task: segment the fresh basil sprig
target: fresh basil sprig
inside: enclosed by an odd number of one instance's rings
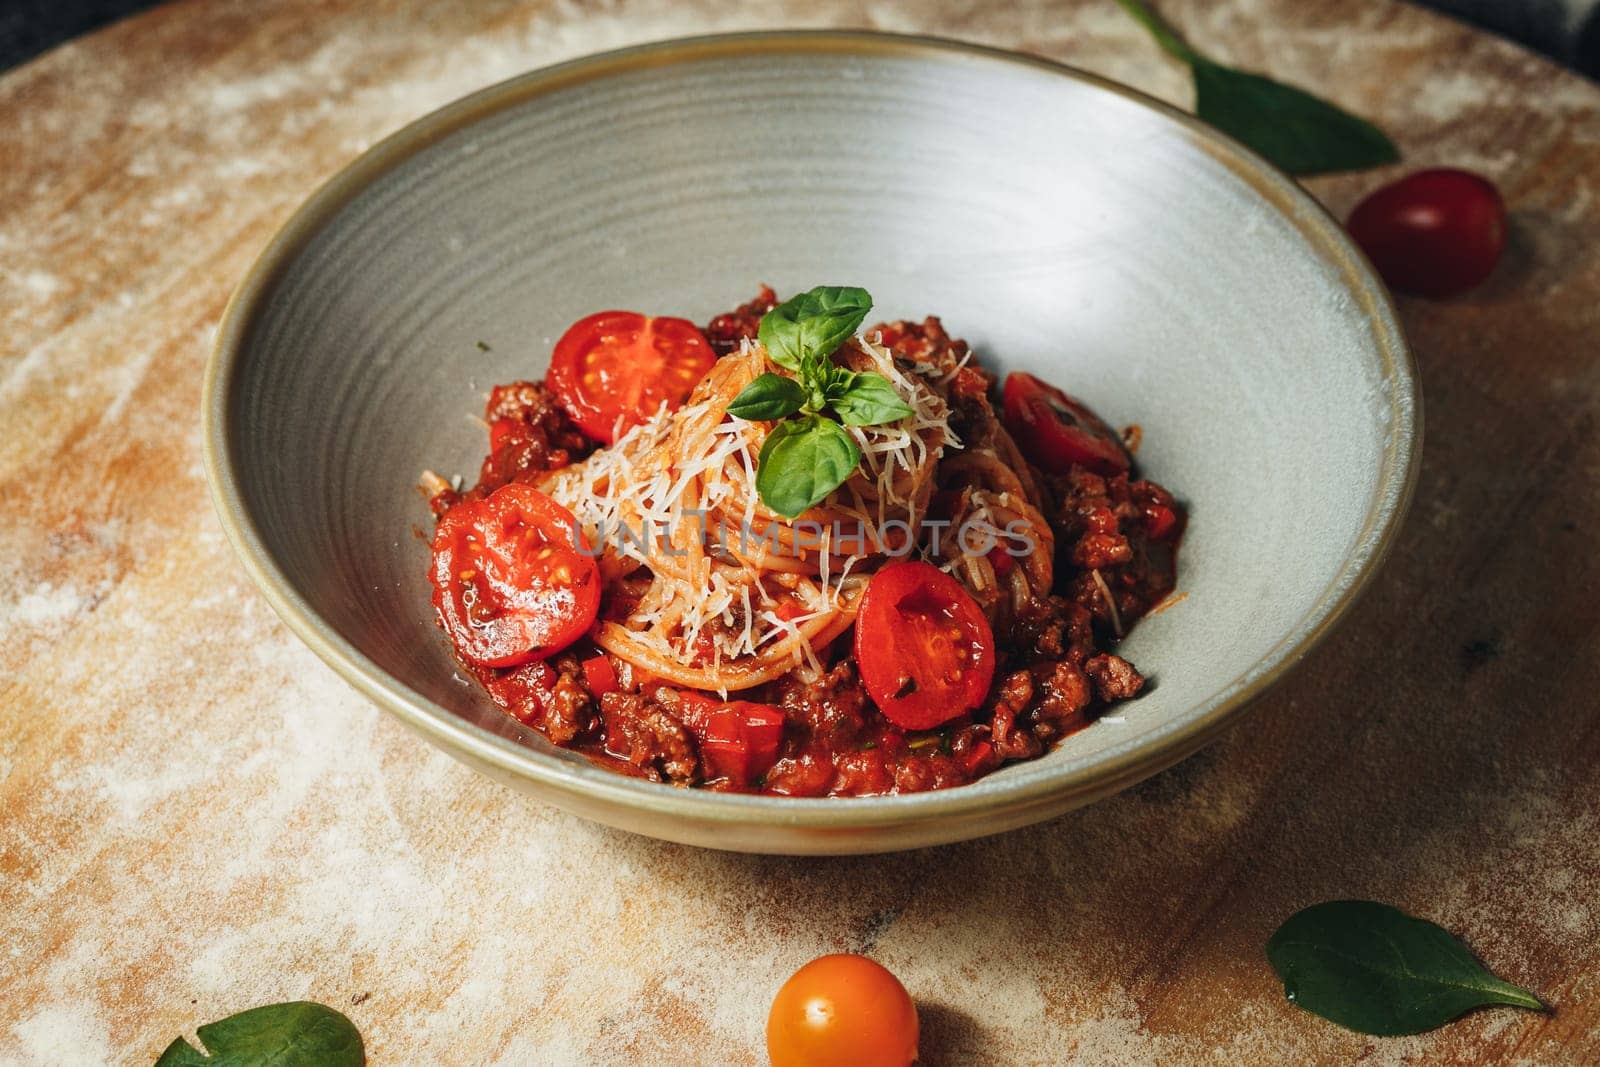
[[[913,410],[900,396],[888,379],[876,372],[846,372],[829,383],[826,392],[828,402],[834,412],[845,424],[857,426],[871,426],[896,421],[912,414]]]
[[[897,421],[915,413],[883,375],[873,372],[856,372],[834,365],[829,357],[860,328],[872,306],[871,296],[861,288],[821,286],[799,295],[766,313],[757,334],[773,363],[794,373],[794,378],[766,372],[750,383],[728,406],[728,413],[747,420],[777,422],[761,449],[755,485],[764,504],[777,514],[792,519],[819,502],[851,476],[862,459],[858,446],[840,424],[871,426]]]
[[[851,476],[858,466],[861,456],[857,445],[838,423],[816,414],[805,414],[780,422],[769,434],[760,451],[756,485],[762,501],[776,513],[792,519],[821,500]]]
[[[1116,0],[1168,53],[1190,66],[1196,86],[1196,115],[1254,150],[1285,171],[1300,176],[1367,168],[1399,160],[1399,150],[1378,127],[1298,88],[1217,63],[1197,51],[1141,0]]]
[[[155,1067],[246,1067],[271,1064],[275,1067],[361,1067],[366,1063],[362,1038],[348,1018],[336,1010],[314,1002],[301,1001],[268,1005],[250,1009],[198,1027],[197,1034],[206,1049],[204,1054],[181,1037],[175,1039],[156,1062]]]
[[[872,300],[866,290],[858,287],[818,286],[775,307],[764,316],[759,325],[758,338],[774,364],[799,374],[808,360],[825,359],[860,328],[872,306]]]
[[[1459,940],[1438,926],[1377,902],[1345,900],[1312,905],[1289,918],[1266,943],[1266,956],[1284,984],[1286,997],[1298,1006],[1354,1031],[1379,1036],[1414,1034],[1443,1025],[1471,1009],[1489,1005],[1509,1005],[1543,1011],[1547,1007],[1530,992],[1498,978],[1485,969]]]

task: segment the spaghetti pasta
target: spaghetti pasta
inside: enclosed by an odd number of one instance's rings
[[[948,427],[946,402],[932,386],[899,370],[882,344],[858,337],[840,355],[844,365],[886,373],[907,398],[916,414],[899,424],[850,428],[864,457],[861,467],[828,501],[791,520],[776,515],[761,502],[754,486],[757,458],[771,425],[728,417],[727,406],[757,375],[778,371],[759,345],[746,340],[738,351],[721,359],[677,412],[664,409],[585,461],[546,475],[537,487],[572,511],[591,540],[601,546],[601,570],[609,583],[644,572],[650,581],[625,614],[603,622],[594,640],[601,648],[656,676],[722,694],[752,688],[793,670],[815,669],[815,649],[838,637],[852,623],[867,569],[890,552],[901,556],[916,542],[946,449],[960,446]],[[802,611],[803,624],[781,617],[779,609]]]

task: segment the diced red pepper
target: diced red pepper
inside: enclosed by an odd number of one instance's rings
[[[534,723],[541,717],[557,677],[555,670],[543,660],[535,660],[521,665],[503,674],[486,679],[485,686],[497,702],[508,709],[515,718],[525,723]]]
[[[749,747],[743,740],[726,740],[708,739],[699,746],[707,779],[725,778],[739,788],[748,784],[750,760]]]
[[[1150,539],[1157,541],[1163,541],[1174,532],[1177,524],[1177,516],[1173,510],[1161,504],[1150,504],[1145,509],[1146,531]]]
[[[750,770],[752,777],[758,777],[766,773],[777,760],[785,719],[781,710],[771,706],[748,702],[737,702],[729,706],[743,719],[743,730],[750,754]]]
[[[686,725],[700,735],[700,748],[708,777],[725,777],[741,788],[765,774],[776,762],[785,720],[783,713],[775,707],[736,700],[709,713],[700,725],[686,721]],[[700,716],[687,713],[686,720]]]
[[[489,444],[491,453],[499,449],[502,442],[521,427],[521,423],[515,419],[507,418],[495,419],[490,425],[489,432]]]
[[[802,602],[796,599],[790,598],[784,600],[773,612],[780,620],[789,621],[811,613],[811,609]]]
[[[619,687],[615,671],[604,653],[581,661],[581,665],[588,688],[593,696],[598,697],[616,691]]]
[[[1015,566],[1013,558],[1003,546],[997,546],[988,552],[987,557],[998,577],[1003,579],[1010,575]]]
[[[973,774],[988,760],[993,750],[992,744],[988,741],[978,741],[970,747],[961,759],[964,768],[968,774]]]
[[[708,721],[711,715],[723,706],[721,702],[692,690],[676,690],[678,701],[678,719],[703,743],[707,735]]]

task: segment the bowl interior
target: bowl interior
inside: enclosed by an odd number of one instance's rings
[[[1005,770],[971,789],[1003,791],[1029,779],[1081,772],[1116,753],[1158,744],[1290,658],[1359,576],[1402,496],[1412,431],[1411,383],[1391,319],[1334,227],[1287,184],[1235,149],[1128,95],[1042,65],[963,49],[814,38],[798,44],[712,44],[582,65],[464,105],[355,169],[280,241],[245,305],[220,407],[224,462],[253,535],[292,594],[361,655],[446,713],[542,753],[531,760],[569,759],[499,712],[457,673],[428,605],[425,503],[414,486],[424,468],[472,479],[485,448],[481,403],[491,383],[542,376],[552,341],[576,317],[610,306],[705,320],[770,283],[783,295],[820,283],[864,285],[883,319],[937,314],[995,370],[1027,369],[1086,399],[1112,423],[1143,426],[1140,465],[1191,508],[1180,573],[1181,602],[1138,625],[1124,652],[1155,681],[1148,693],[1039,761]]]

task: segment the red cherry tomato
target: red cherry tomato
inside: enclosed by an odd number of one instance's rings
[[[482,499],[466,501],[448,510],[438,523],[432,545],[433,604],[441,624],[462,657],[480,666],[507,667],[550,656],[586,632],[597,616],[601,586],[598,568],[571,512],[537,490],[522,484],[510,484]]]
[[[1113,475],[1129,470],[1131,458],[1120,437],[1085,404],[1029,374],[1014,372],[1007,377],[1003,389],[1004,424],[1028,459],[1044,470],[1065,473],[1074,464],[1103,475]]]
[[[630,311],[603,311],[578,320],[563,335],[556,344],[545,383],[580,428],[593,439],[610,445],[617,434],[653,415],[664,401],[671,410],[680,406],[717,359],[706,337],[689,321],[677,318],[652,318]]]
[[[887,719],[906,730],[928,730],[979,706],[988,693],[995,668],[995,643],[989,624],[971,595],[953,578],[924,561],[902,561],[888,565],[874,575],[864,593],[855,627],[855,652],[862,685]]]
[[[1390,287],[1400,292],[1442,299],[1462,293],[1485,281],[1502,255],[1506,241],[1506,217],[1503,201],[1493,185],[1478,175],[1455,169],[1423,170],[1379,189],[1359,203],[1348,219],[1347,229]]]
[[[798,970],[782,985],[770,1009],[767,1027],[767,1045],[772,1067],[906,1067],[917,1058],[919,1027],[915,1004],[899,980],[881,964],[859,955],[838,954],[819,957]]]

